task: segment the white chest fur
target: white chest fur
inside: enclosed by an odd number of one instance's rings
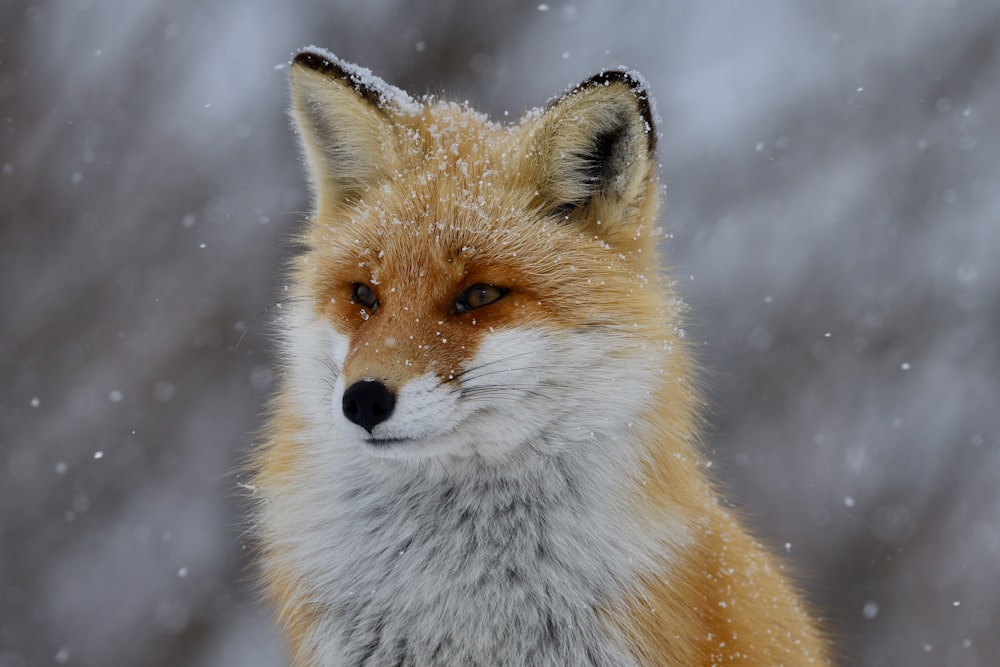
[[[336,489],[303,478],[293,502],[313,510],[275,529],[289,532],[287,544],[294,544],[287,563],[308,586],[307,598],[322,617],[310,636],[316,665],[623,665],[634,664],[600,615],[623,591],[655,550],[662,554],[665,545],[621,518],[620,492],[607,476],[588,474],[576,455],[552,458],[521,471],[469,473],[470,462],[460,476],[449,476],[435,463],[422,466],[396,461],[366,460],[345,468]]]

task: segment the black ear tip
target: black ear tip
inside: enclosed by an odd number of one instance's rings
[[[349,78],[349,74],[339,62],[332,55],[317,49],[311,48],[307,48],[299,51],[293,56],[292,63],[293,66],[301,66],[328,75],[343,79]]]
[[[293,65],[299,65],[307,67],[311,69],[315,69],[322,66],[322,61],[324,60],[320,54],[308,49],[304,49],[297,52],[293,55],[292,62]]]
[[[368,70],[342,60],[329,52],[315,47],[307,47],[297,52],[292,59],[292,67],[302,66],[330,78],[346,82],[359,95],[371,105],[380,109],[386,105],[387,101],[393,103],[398,107],[403,107],[409,102],[409,98],[404,92],[387,85]]]
[[[650,154],[655,152],[657,138],[655,117],[652,100],[648,90],[648,85],[644,78],[636,71],[623,68],[605,70],[593,75],[571,90],[570,94],[589,88],[601,86],[621,85],[627,88],[636,100],[640,114],[645,122],[647,142]]]

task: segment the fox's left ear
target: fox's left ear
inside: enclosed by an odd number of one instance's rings
[[[636,74],[619,70],[609,70],[593,76],[553,102],[541,117],[541,125],[533,132],[531,158],[537,160],[541,178],[540,189],[541,205],[557,215],[597,221],[609,226],[621,226],[636,206],[653,195],[649,188],[655,188],[655,153],[656,136],[650,99],[643,81]]]
[[[402,91],[387,84],[362,68],[338,59],[333,55],[317,49],[305,49],[295,55],[290,68],[292,95],[292,115],[299,133],[319,205],[325,203],[338,205],[358,199],[369,188],[389,178],[398,166],[398,159],[393,120],[394,115],[417,105]]]

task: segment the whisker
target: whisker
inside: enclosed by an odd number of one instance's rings
[[[534,364],[526,366],[513,367],[487,371],[468,377],[458,374],[454,377],[465,383],[474,382],[484,377],[507,372],[513,373],[531,370],[554,369],[584,371],[591,370],[586,366],[572,366],[565,364]]]
[[[469,373],[477,371],[492,365],[505,362],[532,354],[532,351],[524,351],[526,352],[519,353],[495,360],[489,361],[465,369],[454,375],[456,380]]]
[[[545,400],[554,400],[552,395],[533,387],[502,385],[490,385],[488,386],[474,387],[461,390],[456,390],[460,397],[467,398],[481,396],[487,396],[493,398],[503,398],[518,399],[529,396]]]
[[[326,367],[335,377],[339,377],[341,373],[340,366],[332,361],[334,360],[325,357],[317,358],[317,361]]]
[[[455,482],[447,468],[444,464],[440,457],[436,456],[434,458],[438,463],[440,465],[446,476],[453,485]]]
[[[254,316],[247,325],[243,328],[233,346],[232,351],[234,353],[238,351],[240,345],[252,326],[262,317],[274,308],[281,308],[284,304],[302,300],[302,297],[285,297],[270,304]]]

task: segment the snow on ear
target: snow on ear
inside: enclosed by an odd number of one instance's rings
[[[593,76],[554,101],[541,117],[541,127],[534,132],[533,154],[540,163],[542,205],[556,215],[578,219],[587,219],[618,227],[642,201],[654,179],[655,169],[654,157],[656,138],[650,99],[643,81],[637,74],[619,70],[609,70]]]
[[[299,133],[318,201],[340,203],[357,198],[370,186],[391,176],[398,161],[391,114],[402,112],[412,113],[418,105],[404,92],[383,82],[366,69],[345,62],[322,50],[311,48],[296,53],[290,68],[292,95],[292,115]]]

